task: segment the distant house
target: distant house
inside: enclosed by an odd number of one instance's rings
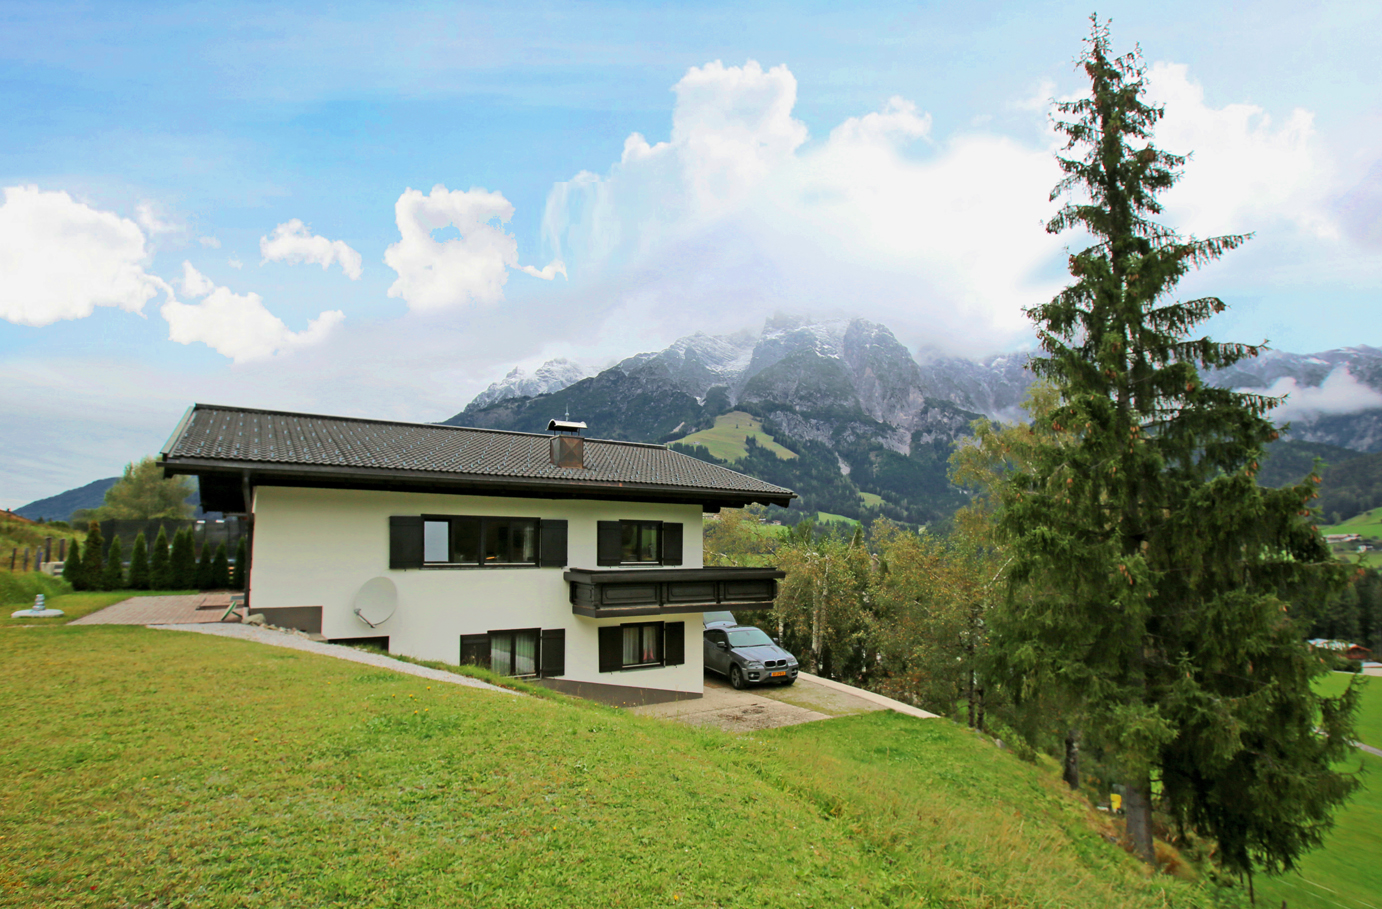
[[[1330,651],[1346,659],[1361,661],[1371,660],[1371,650],[1361,645],[1343,641],[1324,639],[1311,639],[1307,643],[1315,649]]]
[[[1358,542],[1362,540],[1361,534],[1356,533],[1347,533],[1343,534],[1328,534],[1325,538],[1327,543],[1334,544],[1352,542]]]
[[[251,541],[248,609],[275,624],[319,633],[331,641],[373,641],[396,653],[432,660],[475,663],[576,693],[624,703],[700,696],[702,688],[701,612],[771,608],[782,573],[772,568],[705,568],[702,561],[702,514],[753,503],[789,505],[792,491],[655,445],[582,438],[583,425],[554,422],[549,435],[197,405],[189,409],[160,455],[165,474],[198,476],[204,508],[248,516]]]

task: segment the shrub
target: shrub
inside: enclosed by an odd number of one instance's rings
[[[87,539],[83,549],[82,568],[82,578],[87,590],[102,590],[104,561],[104,542],[99,522],[92,520],[89,524]]]
[[[248,558],[248,549],[245,537],[241,536],[237,544],[234,571],[231,582],[232,589],[243,590],[247,589],[249,563]]]
[[[176,589],[192,589],[196,584],[196,575],[197,569],[194,552],[194,546],[191,528],[186,528],[175,532],[171,546],[170,561],[171,565],[170,580],[170,587]]]
[[[228,559],[225,543],[221,542],[217,547],[211,561],[209,589],[218,590],[225,590],[230,588],[230,577]]]
[[[122,545],[117,535],[112,541],[105,563],[101,578],[100,588],[104,590],[120,590],[126,587],[124,570]]]
[[[168,539],[165,528],[161,525],[150,553],[150,589],[159,590],[168,590],[174,587],[172,578]]]
[[[79,541],[73,539],[64,563],[63,578],[71,585],[74,590],[86,590],[86,585]]]
[[[128,588],[135,590],[148,590],[150,586],[151,572],[148,556],[148,549],[144,533],[140,532],[135,539],[132,550],[128,579]]]
[[[205,543],[201,548],[201,554],[195,569],[195,579],[193,587],[198,590],[207,590],[212,588],[213,584],[212,561],[212,550]]]

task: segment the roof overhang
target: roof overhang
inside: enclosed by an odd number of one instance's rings
[[[200,477],[203,485],[203,509],[235,513],[248,512],[245,491],[256,486],[271,486],[369,490],[533,498],[634,501],[668,504],[696,504],[713,513],[723,508],[741,508],[753,503],[788,507],[796,493],[782,495],[748,491],[598,481],[513,477],[420,470],[409,471],[374,468],[175,458],[165,456],[158,461],[166,476],[185,475]]]

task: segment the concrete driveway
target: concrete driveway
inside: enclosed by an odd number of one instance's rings
[[[891,709],[920,718],[934,718],[933,714],[888,698],[844,684],[802,673],[795,684],[789,687],[759,686],[737,691],[717,675],[706,673],[703,698],[628,708],[631,712],[670,719],[696,726],[708,726],[734,732],[745,732],[778,727],[880,710]]]

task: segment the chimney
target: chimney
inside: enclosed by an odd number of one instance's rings
[[[563,468],[584,469],[583,439],[579,432],[587,427],[585,423],[554,419],[549,422],[548,431],[554,433],[550,440],[550,457],[552,465]]]

